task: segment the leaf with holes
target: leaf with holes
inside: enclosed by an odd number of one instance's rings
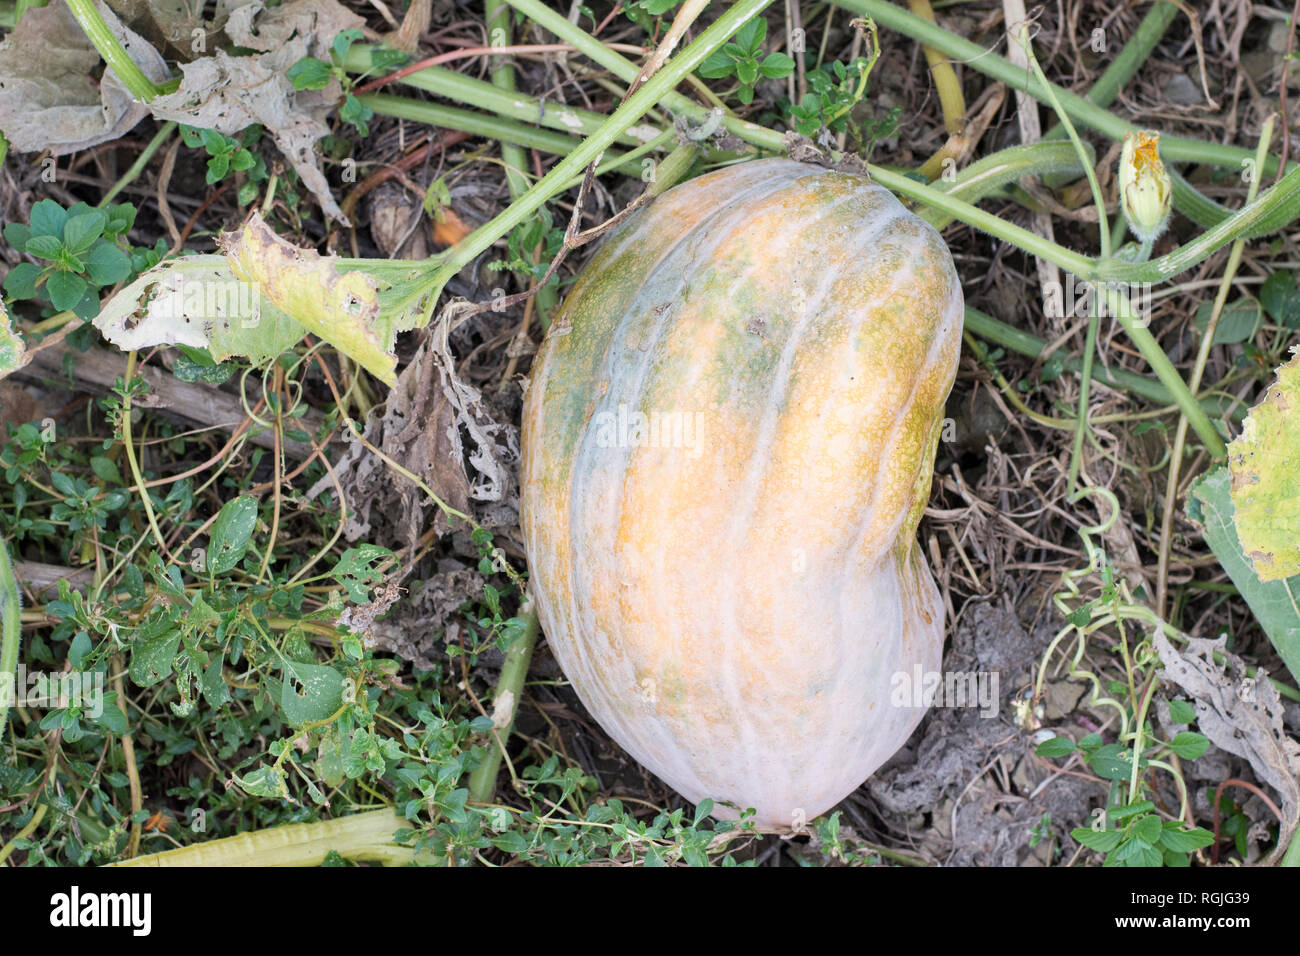
[[[313,250],[295,247],[272,231],[255,213],[241,231],[224,235],[219,243],[234,274],[258,291],[259,296],[362,365],[389,386],[396,382],[396,358],[393,351],[395,328],[380,321],[379,280],[364,272],[339,272],[335,257],[322,257]]]
[[[332,667],[287,660],[281,689],[280,702],[285,718],[294,726],[325,720],[338,711],[342,705],[345,682],[343,676]]]
[[[263,365],[296,344],[307,333],[303,326],[269,303],[260,299],[256,290],[234,276],[223,256],[205,255],[170,260],[153,267],[113,296],[93,321],[107,340],[127,351],[162,345],[176,345],[207,350],[217,363],[231,356],[245,356],[255,365]]]
[[[219,513],[210,530],[208,552],[206,558],[206,568],[209,574],[219,574],[233,569],[243,557],[257,520],[257,500],[250,496],[240,496],[225,504]]]

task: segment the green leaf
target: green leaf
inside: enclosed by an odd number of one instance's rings
[[[335,37],[331,45],[331,53],[336,63],[342,64],[352,44],[363,37],[362,31],[358,29],[350,29],[339,32]]]
[[[281,690],[280,704],[286,719],[294,726],[298,726],[327,719],[339,710],[343,702],[344,678],[335,668],[327,666],[288,660]]]
[[[99,286],[112,286],[123,280],[131,273],[130,257],[112,242],[102,239],[94,244],[84,259],[88,276]]]
[[[178,380],[186,382],[200,382],[216,385],[220,385],[227,381],[236,370],[233,365],[213,363],[209,358],[208,364],[199,364],[185,354],[178,355],[171,372]]]
[[[1252,338],[1263,323],[1263,317],[1259,304],[1254,300],[1247,297],[1242,297],[1224,306],[1215,330],[1213,344],[1231,344],[1243,342]],[[1208,301],[1198,306],[1194,320],[1197,328],[1203,332],[1207,329],[1213,303]]]
[[[1174,700],[1169,702],[1170,717],[1173,722],[1179,724],[1189,724],[1196,720],[1196,713],[1194,707],[1188,702],[1181,700]]]
[[[148,687],[158,683],[165,679],[171,674],[182,636],[180,631],[167,622],[167,626],[151,636],[136,639],[131,645],[131,658],[129,671],[132,681],[139,686]]]
[[[382,580],[382,573],[374,566],[393,555],[392,551],[379,545],[369,544],[362,544],[356,547],[347,549],[331,571],[331,577],[343,586],[351,600],[356,603],[366,603],[369,599],[368,586]]]
[[[251,796],[274,798],[283,798],[288,796],[287,790],[285,786],[283,772],[273,767],[262,767],[242,777],[232,775],[236,784]]]
[[[712,813],[715,805],[713,800],[706,798],[697,805],[692,826],[697,827]]]
[[[256,524],[258,508],[257,499],[251,496],[240,496],[226,503],[220,511],[209,532],[209,546],[206,558],[206,569],[209,574],[219,574],[233,569],[243,557]]]
[[[779,52],[774,52],[767,55],[763,60],[759,68],[762,75],[767,78],[782,78],[791,74],[796,66],[795,61],[786,54]]]
[[[749,58],[738,61],[736,65],[736,73],[738,80],[743,84],[748,85],[752,85],[758,80],[758,66],[756,62]]]
[[[1300,288],[1297,284],[1297,277],[1295,273],[1287,272],[1275,272],[1262,284],[1259,294],[1260,302],[1271,318],[1280,326],[1292,329],[1300,328]]]
[[[13,267],[6,276],[3,285],[5,291],[12,299],[32,299],[36,294],[36,282],[43,273],[43,269],[35,264],[23,262]]]
[[[736,61],[722,51],[718,50],[709,55],[700,65],[697,69],[698,76],[708,79],[717,79],[724,78],[732,74],[735,70]]]
[[[1187,731],[1178,733],[1170,743],[1170,748],[1181,758],[1189,760],[1197,759],[1207,751],[1210,745],[1209,740],[1204,736],[1198,733]]]
[[[78,275],[67,271],[59,270],[52,273],[46,283],[46,288],[53,306],[60,311],[70,310],[80,302],[88,289],[86,281]]]
[[[5,223],[3,230],[3,237],[8,244],[19,251],[24,250],[27,242],[32,234],[30,226],[16,222]]]
[[[1214,842],[1212,833],[1202,828],[1196,827],[1182,830],[1180,821],[1172,821],[1167,823],[1160,837],[1160,843],[1169,850],[1181,853],[1188,853],[1210,845]]]
[[[1144,800],[1123,807],[1119,807],[1108,811],[1109,817],[1113,820],[1121,820],[1140,814],[1149,812],[1155,808],[1154,802],[1148,800]]]
[[[24,340],[11,326],[8,314],[0,301],[0,380],[25,363],[25,357],[26,348]],[[23,506],[17,505],[15,512],[21,512]]]
[[[747,52],[752,54],[758,51],[766,37],[767,23],[761,16],[757,16],[740,27],[734,36],[734,41]]]
[[[1087,756],[1087,761],[1097,775],[1105,779],[1116,780],[1126,780],[1130,778],[1132,766],[1129,756],[1120,756],[1126,752],[1120,744],[1116,743],[1099,747]]]
[[[106,217],[102,212],[96,210],[71,217],[65,223],[63,233],[63,245],[72,255],[79,255],[88,249],[95,240],[101,236],[106,222]]]
[[[1294,676],[1300,680],[1300,609],[1300,575],[1281,580],[1262,581],[1244,554],[1237,533],[1234,504],[1229,489],[1229,476],[1227,467],[1220,467],[1208,473],[1190,487],[1188,494],[1188,516],[1204,527],[1205,537],[1216,557],[1255,615],[1280,657]]]
[[[103,233],[106,237],[113,237],[126,234],[133,227],[137,213],[135,206],[129,203],[109,204],[104,210],[107,218]]]
[[[340,119],[355,126],[362,137],[369,136],[368,121],[374,116],[373,109],[363,103],[351,93],[347,93],[343,104],[339,110]]]
[[[98,717],[90,718],[112,735],[117,736],[125,735],[129,730],[128,718],[116,704],[116,695],[104,694],[105,698],[102,710]],[[114,697],[113,703],[108,701],[108,696]]]
[[[220,182],[229,173],[230,157],[228,153],[222,153],[209,158],[207,166],[206,182],[210,185]]]
[[[1146,844],[1153,845],[1161,838],[1162,830],[1162,824],[1160,818],[1155,815],[1149,815],[1139,819],[1132,824],[1132,834]]]
[[[497,848],[513,855],[520,855],[526,853],[529,848],[528,842],[521,833],[512,830],[501,834],[491,839],[491,843]]]
[[[1072,831],[1072,837],[1083,846],[1101,853],[1108,853],[1118,846],[1122,837],[1122,832],[1117,830],[1094,830],[1086,828],[1077,828]]]
[[[32,235],[27,242],[25,251],[32,255],[48,260],[57,260],[63,254],[64,248],[62,241],[55,237],[42,235]]]
[[[87,633],[83,631],[77,634],[69,646],[67,658],[69,662],[74,669],[80,670],[85,660],[94,648]]]
[[[93,473],[110,486],[116,485],[120,486],[124,484],[120,471],[112,460],[103,456],[93,456],[90,462]]]
[[[206,702],[213,708],[219,708],[230,700],[229,692],[222,673],[222,658],[218,654],[204,671],[201,682],[201,691]]]
[[[68,217],[68,212],[58,203],[51,199],[43,199],[33,206],[29,220],[30,228],[33,235],[41,235],[62,239],[64,225]]]
[[[1074,752],[1077,748],[1074,742],[1068,737],[1058,736],[1045,741],[1036,748],[1036,755],[1052,758],[1064,756]]]

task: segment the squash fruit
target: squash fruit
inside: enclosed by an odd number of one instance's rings
[[[938,234],[867,177],[771,158],[712,172],[669,190],[611,234],[576,281],[535,359],[524,406],[521,517],[533,599],[553,653],[585,706],[615,742],[689,800],[714,799],[718,817],[753,807],[756,826],[787,831],[833,807],[905,743],[925,711],[899,686],[940,667],[944,628],[940,597],[915,535],[928,496],[943,410],[959,359],[963,299],[951,255]]]

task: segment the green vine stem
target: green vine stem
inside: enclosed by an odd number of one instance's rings
[[[773,0],[739,0],[634,93],[590,136],[574,148],[523,196],[514,202],[495,218],[474,232],[454,248],[432,277],[416,294],[429,294],[433,301],[449,280],[495,242],[531,217],[541,206],[605,151],[614,140],[661,100],[687,75],[715,50],[722,46],[738,28],[769,5]],[[517,8],[534,0],[509,0]]]
[[[1047,80],[1034,53],[1027,25],[1021,24],[1016,38],[1022,47],[1035,76],[1048,92],[1051,103],[1077,154],[1090,187],[1098,217],[1101,261],[1105,261],[1111,257],[1111,238],[1108,225],[1104,198],[1092,161],[1077,132]],[[1089,300],[1089,320],[1086,334],[1072,452],[1067,479],[1067,494],[1073,495],[1078,486],[1078,477],[1082,462],[1084,440],[1089,431],[1088,417],[1091,381],[1099,324],[1098,296],[1091,296]]]
[[[159,129],[148,145],[144,148],[128,170],[103,196],[96,207],[103,209],[128,185],[133,182],[142,173],[157,151],[178,127],[177,121],[167,121]]]
[[[932,184],[935,188],[955,198],[973,204],[1026,176],[1045,177],[1053,174],[1071,176],[1081,174],[1084,168],[1072,143],[1068,141],[1045,141],[1008,147],[967,165],[949,183],[942,180]],[[940,231],[954,220],[954,216],[924,205],[916,214]],[[1090,164],[1094,159],[1091,147],[1086,147],[1086,154]]]
[[[567,20],[564,15],[537,0],[506,0],[517,10],[564,42],[576,48],[581,54],[609,71],[627,84],[634,83],[641,68]],[[722,126],[745,142],[769,152],[778,153],[785,149],[785,134],[741,119],[730,112],[724,112],[721,121]],[[675,91],[675,85],[666,87],[661,102],[666,108],[697,123],[704,121],[710,114],[710,109]],[[729,16],[733,9],[723,16]]]
[[[0,538],[0,745],[4,739],[9,707],[17,701],[10,699],[17,694],[16,677],[21,636],[21,593],[9,558],[7,542]]]
[[[539,620],[536,609],[531,603],[523,610],[524,628],[507,649],[503,666],[498,679],[493,699],[494,711],[493,744],[482,761],[472,772],[469,779],[469,802],[486,803],[491,801],[501,763],[505,756],[505,747],[511,733],[539,630]],[[511,765],[511,777],[515,776]]]
[[[456,130],[526,148],[535,148],[549,154],[566,155],[572,152],[582,141],[566,135],[513,120],[479,112],[382,93],[369,93],[356,98],[378,114],[417,122],[443,129]],[[626,171],[631,175],[639,175],[640,166],[627,166]],[[610,150],[609,159],[619,159],[622,154]]]
[[[1181,418],[1178,423],[1167,477],[1164,513],[1161,528],[1157,575],[1156,611],[1164,616],[1166,606],[1168,561],[1178,494],[1179,480],[1188,423],[1187,419]],[[1238,239],[1233,242],[1198,350],[1189,385],[1193,391],[1198,389],[1207,363],[1219,322],[1244,252],[1245,239]],[[1271,145],[1274,117],[1270,115],[1264,123],[1257,149],[1257,165]],[[1258,192],[1260,179],[1257,175],[1250,183],[1247,200],[1248,204],[1254,200]]]
[[[1029,333],[1003,322],[968,305],[965,310],[965,327],[980,338],[1037,361],[1044,361],[1051,357],[1042,353],[1047,343]],[[1107,369],[1094,366],[1091,379],[1109,387],[1128,391],[1161,405],[1174,405],[1172,393],[1156,380],[1119,368]],[[1220,403],[1211,398],[1203,398],[1198,403],[1210,414],[1222,414],[1223,409]],[[1083,364],[1080,358],[1069,357],[1064,360],[1064,368],[1073,372],[1081,372]],[[1236,414],[1244,417],[1244,410],[1237,408]]]
[[[879,24],[941,51],[948,56],[1015,89],[1023,91],[1046,103],[1049,95],[1040,82],[1004,58],[884,0],[833,0],[834,4],[859,15],[873,17]],[[1173,136],[1161,136],[1161,153],[1167,160],[1215,164],[1239,169],[1242,159],[1253,159],[1253,151],[1239,147]],[[1073,119],[1115,140],[1122,140],[1126,134],[1139,129],[1083,97],[1059,87],[1052,86],[1065,112]],[[1270,155],[1265,174],[1276,174],[1278,159]]]
[[[162,92],[131,58],[100,15],[93,0],[67,0],[68,6],[88,38],[106,63],[136,99],[149,102]]]
[[[1158,378],[1170,392],[1183,415],[1214,458],[1219,459],[1226,457],[1226,445],[1203,408],[1196,402],[1184,381],[1150,331],[1146,323],[1135,314],[1127,297],[1118,286],[1106,285],[1104,289],[1109,313],[1118,320],[1150,365]]]
[[[429,66],[422,70],[402,77],[398,83],[464,104],[470,104],[483,111],[531,125],[539,125],[562,132],[587,135],[596,132],[608,115],[552,101],[540,101],[536,98],[437,66]],[[357,43],[349,49],[343,66],[352,74],[368,74],[373,70],[372,59],[375,47]],[[637,146],[659,130],[635,128],[621,134],[615,141],[628,146]],[[512,67],[503,67],[499,69],[514,72]]]

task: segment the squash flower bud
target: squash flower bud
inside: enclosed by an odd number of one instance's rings
[[[1171,206],[1172,188],[1171,180],[1157,152],[1159,133],[1148,131],[1126,134],[1119,170],[1119,190],[1122,209],[1131,230],[1141,243],[1151,243],[1162,233],[1168,221]]]

